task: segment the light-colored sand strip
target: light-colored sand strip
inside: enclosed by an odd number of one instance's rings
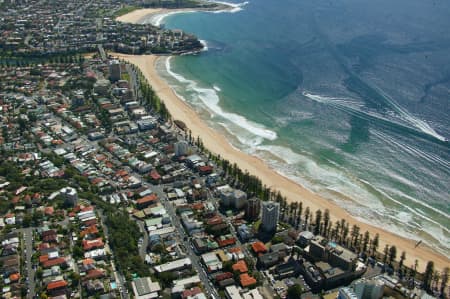
[[[152,15],[157,15],[169,13],[186,11],[193,10],[191,9],[176,9],[154,8],[147,8],[145,9],[141,9],[135,10],[129,13],[116,18],[117,21],[128,23],[140,23],[143,19]]]
[[[450,260],[422,243],[418,248],[414,248],[416,242],[396,235],[376,227],[358,221],[342,208],[332,202],[313,193],[269,168],[262,160],[244,153],[231,146],[225,138],[207,125],[196,113],[191,107],[178,97],[167,83],[158,74],[155,69],[155,62],[158,57],[153,55],[136,56],[119,54],[114,54],[123,59],[138,66],[157,94],[163,100],[174,119],[182,120],[192,132],[193,136],[200,136],[207,149],[235,163],[243,170],[247,170],[251,173],[257,175],[266,186],[271,186],[286,196],[289,202],[296,201],[303,201],[303,207],[309,206],[313,214],[318,209],[329,209],[333,219],[345,219],[352,224],[357,224],[361,229],[361,233],[369,231],[372,238],[376,233],[380,233],[380,245],[378,250],[382,251],[386,244],[397,246],[397,260],[404,249],[407,257],[405,265],[412,266],[416,258],[419,262],[419,268],[423,271],[428,261],[433,260],[436,268],[441,269],[450,264]]]
[[[186,12],[207,12],[228,11],[232,11],[239,8],[233,6],[227,5],[223,3],[217,3],[217,7],[181,8],[174,9],[160,8],[148,8],[138,9],[131,12],[127,14],[117,17],[116,20],[121,22],[128,23],[138,24],[142,22],[150,17],[154,17],[164,15]],[[156,24],[157,27],[160,24]]]

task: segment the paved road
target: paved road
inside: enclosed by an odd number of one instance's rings
[[[143,234],[143,241],[141,245],[140,243],[139,250],[139,255],[141,256],[142,260],[145,260],[146,253],[148,242],[149,236],[145,228],[145,225],[143,221],[137,220],[136,221],[140,229]]]
[[[33,253],[33,229],[31,228],[25,228],[20,231],[23,233],[23,239],[24,245],[23,243],[24,253],[25,267],[26,269],[28,281],[27,282],[27,288],[29,291],[27,295],[27,298],[32,298],[34,297],[35,289],[35,279],[34,274],[35,272],[32,266],[31,258]]]

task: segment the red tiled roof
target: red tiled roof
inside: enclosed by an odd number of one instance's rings
[[[253,245],[251,245],[254,252],[258,254],[259,253],[263,253],[267,252],[267,249],[263,242],[258,241],[253,243],[251,244]]]
[[[195,287],[190,290],[184,290],[181,296],[182,299],[186,299],[186,298],[194,296],[200,293],[202,293],[202,291],[199,287]]]
[[[82,241],[83,249],[86,251],[96,248],[103,248],[104,246],[104,244],[102,238],[96,238],[98,239],[90,240],[84,240]]]
[[[99,269],[92,269],[88,271],[88,273],[85,277],[86,280],[94,279],[102,277],[105,275],[104,271]]]
[[[213,168],[213,167],[209,165],[204,165],[206,166],[201,166],[199,167],[199,171],[203,173],[210,172],[212,172]]]
[[[94,179],[90,182],[95,185],[96,185],[103,181],[104,181],[103,178],[98,177]]]
[[[202,203],[194,203],[196,204],[192,204],[192,208],[195,210],[200,210],[204,209],[204,204]]]
[[[240,247],[234,247],[229,249],[228,248],[228,252],[233,253],[237,253],[242,251]]]
[[[218,239],[217,242],[219,246],[220,247],[224,247],[230,245],[232,245],[236,243],[236,239],[233,237],[231,238],[230,238],[223,240]]]
[[[47,268],[58,265],[62,265],[62,264],[66,263],[66,262],[65,258],[61,257],[59,258],[57,258],[49,260],[46,261],[42,264],[43,268]]]
[[[83,260],[82,263],[82,264],[86,266],[87,265],[93,264],[94,262],[94,260],[90,258],[87,258]]]
[[[46,215],[52,215],[54,213],[54,209],[51,205],[50,207],[45,207],[44,212]]]
[[[157,172],[158,171],[152,170],[149,175],[150,175],[150,176],[153,180],[157,180],[161,179],[161,175]]]
[[[84,230],[80,233],[80,236],[83,237],[88,234],[97,234],[99,232],[97,227],[95,226],[97,225],[94,225],[90,226]]]
[[[58,281],[50,282],[47,286],[47,290],[52,290],[66,287],[69,284],[64,280],[60,280]]]
[[[245,273],[240,275],[240,280],[242,288],[243,287],[247,287],[256,284],[256,279],[251,276],[247,273]]]
[[[20,274],[18,273],[13,273],[15,274],[11,274],[9,277],[10,281],[13,282],[18,281],[20,278]]]
[[[150,202],[156,201],[157,200],[157,196],[156,194],[153,194],[146,196],[137,200],[137,204],[144,204]]]
[[[40,263],[44,263],[44,262],[48,261],[49,258],[48,255],[42,255],[40,256],[39,257],[39,261]]]
[[[91,220],[87,220],[82,223],[86,226],[90,226],[98,224],[97,223],[97,219],[89,219]]]
[[[56,232],[55,234],[54,234],[43,236],[43,241],[46,242],[56,242],[57,238]]]
[[[128,175],[128,172],[124,170],[120,170],[116,172],[116,176],[120,176],[123,177]]]
[[[38,245],[38,250],[41,251],[45,249],[51,248],[50,247],[49,243],[44,242]]]
[[[209,219],[208,218],[207,224],[210,225],[214,225],[218,224],[223,223],[223,220],[221,216],[217,215],[213,217]]]
[[[248,272],[248,268],[245,261],[243,260],[241,260],[237,262],[232,266],[233,271],[239,271],[240,273],[244,273]]]

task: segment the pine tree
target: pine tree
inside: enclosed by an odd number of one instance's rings
[[[370,235],[368,231],[367,230],[364,234],[362,245],[362,251],[365,253],[367,253],[369,241],[370,241]]]
[[[423,282],[424,282],[424,289],[428,291],[431,291],[431,283],[434,270],[434,263],[433,261],[429,261],[426,266]]]
[[[439,283],[440,277],[441,279],[440,274],[438,270],[435,270],[433,274],[433,276],[432,280],[433,284],[432,288],[433,290],[437,289]]]
[[[305,222],[305,228],[307,228],[309,218],[310,212],[310,211],[309,207],[306,207],[305,212],[305,218],[304,216]]]
[[[330,213],[329,209],[325,209],[323,216],[323,219],[325,231],[324,233],[326,237],[328,237],[326,232],[328,229],[328,227],[330,223]]]
[[[352,246],[356,246],[357,241],[359,234],[360,229],[359,226],[355,225],[352,226],[351,237],[351,242]]]
[[[314,230],[314,234],[317,235],[320,233],[320,228],[322,217],[322,212],[319,208],[316,212],[315,225]]]
[[[383,252],[384,256],[383,254],[383,262],[385,265],[388,259],[389,247],[389,246],[390,245],[386,244],[384,249]]]
[[[392,265],[393,261],[396,259],[397,251],[395,244],[394,246],[391,246],[389,250],[389,264]]]
[[[347,238],[349,231],[349,224],[347,223],[346,222],[342,230],[342,243],[345,244],[347,243]]]
[[[372,256],[375,256],[377,250],[379,245],[379,235],[377,232],[372,242]]]
[[[297,221],[297,229],[301,229],[302,220],[301,219],[302,214],[303,210],[303,203],[300,201],[299,203]]]
[[[445,290],[448,282],[450,269],[449,267],[445,267],[442,274],[441,283],[440,289],[441,297],[444,297]]]
[[[402,270],[404,262],[406,258],[406,252],[404,251],[402,251],[399,262],[399,269],[398,269],[400,273],[403,273],[403,270]]]

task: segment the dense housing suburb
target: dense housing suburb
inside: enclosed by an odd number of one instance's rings
[[[79,1],[32,1],[13,1],[14,5],[5,0],[1,5],[0,18],[0,50],[1,56],[21,56],[26,55],[36,57],[70,52],[75,53],[94,51],[99,47],[116,52],[137,54],[150,53],[169,53],[173,54],[198,51],[203,47],[196,37],[179,30],[167,30],[147,24],[142,25],[123,23],[116,21],[117,12],[134,4],[141,5],[136,1],[128,1],[129,5],[125,2],[108,0],[100,1],[83,0]],[[206,6],[215,9],[214,3]]]

